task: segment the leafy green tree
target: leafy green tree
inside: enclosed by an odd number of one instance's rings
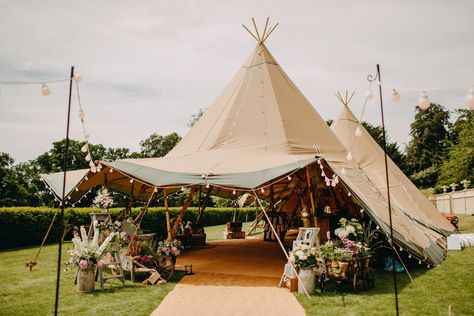
[[[410,134],[412,138],[409,143],[406,149],[406,157],[409,173],[415,184],[421,187],[430,187],[435,185],[439,173],[439,169],[447,152],[450,122],[449,123],[450,113],[440,105],[432,103],[430,109],[423,111],[417,107],[415,116],[415,120],[411,125],[411,130]]]
[[[175,146],[182,138],[175,132],[168,135],[164,136],[154,133],[144,140],[140,142],[141,148],[141,153],[142,157],[161,157],[165,156],[168,152],[172,150]]]
[[[406,163],[406,159],[405,155],[401,151],[397,142],[391,142],[387,134],[386,133],[387,138],[386,149],[388,155],[397,166],[398,166],[406,175],[408,171]],[[364,127],[383,150],[383,131],[381,126],[375,126],[371,124],[366,122],[361,122]]]
[[[458,183],[465,179],[474,183],[474,116],[472,111],[462,110],[458,110],[459,116],[451,129],[451,140],[452,144],[446,159],[442,164],[440,174],[437,182],[437,186],[448,185],[451,183]]]
[[[26,201],[25,197],[27,193],[24,187],[22,187],[17,178],[13,167],[14,159],[8,154],[4,152],[0,152],[0,206],[26,205]]]

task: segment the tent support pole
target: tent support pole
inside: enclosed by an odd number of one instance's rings
[[[63,174],[62,197],[60,206],[59,225],[59,232],[62,232],[64,229],[64,210],[65,206],[66,186],[66,179],[69,156],[69,142],[70,120],[71,104],[72,90],[72,86],[74,75],[74,66],[72,66],[70,76],[69,94],[67,116],[67,121],[66,138],[64,151],[63,166]],[[62,246],[62,235],[60,234],[58,243],[59,245],[58,249],[56,285],[54,315],[57,316],[58,312],[59,295],[60,285],[61,262]]]
[[[386,141],[386,137],[384,119],[383,105],[382,92],[381,80],[380,71],[380,66],[378,63],[376,66],[377,70],[377,74],[379,90],[379,94],[381,117],[382,133],[383,143],[384,157],[385,169],[386,183],[387,189],[388,209],[390,225],[390,245],[392,249],[392,264],[393,278],[395,298],[396,315],[399,316],[398,293],[397,284],[397,280],[395,268],[395,256],[396,252],[393,243],[393,232],[392,215],[390,193],[390,187],[388,170]]]
[[[166,188],[163,188],[164,198],[164,202],[166,213],[166,217],[167,235],[167,240],[170,241],[172,240],[171,232],[170,215],[168,204],[168,198]]]
[[[306,175],[308,188],[311,204],[311,211],[314,221],[314,227],[318,227],[318,223],[315,210],[315,204],[312,190],[310,174],[309,166],[310,165],[306,166]],[[319,234],[317,236],[319,239]]]
[[[289,263],[290,263],[293,270],[297,277],[297,278],[301,285],[307,297],[311,300],[311,298],[301,280],[294,264],[289,258],[288,254],[281,240],[279,235],[276,231],[267,214],[261,202],[254,189],[253,193],[259,205],[262,210],[262,212],[265,216],[279,244]]]
[[[192,198],[196,189],[194,185],[193,187],[192,185],[191,190],[184,204],[183,204],[182,208],[175,221],[171,230],[171,238],[174,238],[175,234],[176,235],[178,228],[184,217],[184,215],[189,205],[192,200]]]
[[[136,224],[140,225],[142,220],[148,209],[150,204],[153,199],[155,195],[155,192],[153,191],[150,196],[147,202],[142,209],[134,221],[135,226]]]

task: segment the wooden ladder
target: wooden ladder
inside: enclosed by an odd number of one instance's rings
[[[100,284],[101,289],[104,289],[104,283],[108,280],[113,279],[117,279],[121,281],[122,285],[125,285],[125,278],[124,271],[122,267],[122,262],[121,258],[120,249],[115,245],[113,249],[109,251],[110,257],[114,260],[107,263],[105,267],[110,269],[112,272],[112,276],[104,276],[103,269],[97,269],[96,279],[99,278]],[[113,223],[109,212],[105,213],[90,213],[91,219],[91,225],[88,233],[89,237],[92,235],[94,221],[97,221],[99,223]],[[112,232],[116,232],[114,227],[112,224]]]

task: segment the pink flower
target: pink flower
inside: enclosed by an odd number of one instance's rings
[[[97,263],[97,267],[102,270],[106,265],[104,261],[103,260],[99,260]]]
[[[88,264],[87,260],[83,260],[85,259],[81,260],[79,263],[79,266],[81,270],[86,270],[88,268]]]

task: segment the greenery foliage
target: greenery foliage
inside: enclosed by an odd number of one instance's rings
[[[45,234],[54,215],[59,210],[50,208],[16,207],[9,208],[0,208],[0,249],[3,249],[40,244]],[[150,208],[141,223],[141,227],[147,231],[156,233],[160,237],[166,236],[166,227],[165,212],[164,208]],[[234,212],[233,208],[207,208],[204,213],[202,222],[204,226],[221,225],[231,220]],[[65,209],[65,220],[68,227],[86,225],[90,225],[90,218],[89,213],[94,212],[98,209],[86,208]],[[53,226],[46,242],[54,242],[58,240],[59,232],[59,226],[57,221]],[[185,214],[184,221],[189,221],[196,222],[198,212],[197,208],[189,208]],[[241,218],[247,218],[249,221],[255,219],[255,209],[245,208],[240,210]],[[179,212],[181,208],[170,208],[171,217],[175,217]],[[109,209],[114,219],[120,211],[120,208]],[[135,208],[132,212],[132,217],[135,218],[141,209]],[[72,237],[68,234],[67,238]]]

